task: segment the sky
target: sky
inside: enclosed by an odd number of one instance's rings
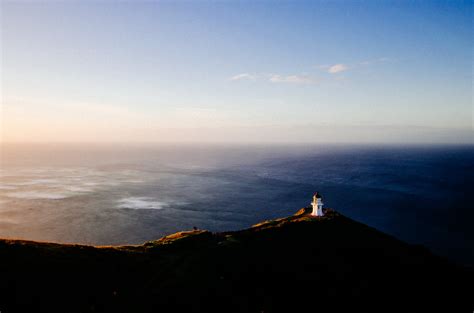
[[[0,139],[4,142],[193,142],[358,143],[473,143],[472,65],[473,61],[472,1],[146,1],[11,1],[1,0],[1,100]]]

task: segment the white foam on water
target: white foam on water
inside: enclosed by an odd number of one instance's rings
[[[90,168],[78,167],[76,168],[41,168],[21,169],[15,173],[21,172],[24,175],[19,175],[12,176],[0,184],[0,191],[5,196],[9,198],[32,200],[59,200],[79,195],[83,195],[127,184],[144,183],[143,173],[133,170],[127,170],[106,172]],[[165,204],[151,199],[137,197],[139,198],[131,198],[120,204],[129,208],[146,209],[161,209]]]
[[[126,198],[122,198],[122,199],[117,201],[118,203],[117,207],[123,209],[148,209],[146,210],[155,209],[163,209],[167,204],[166,202],[156,201],[155,199],[148,197],[130,197]]]
[[[78,193],[89,193],[94,191],[94,189],[86,187],[81,186],[77,186],[73,185],[71,186],[63,186],[63,189],[67,191]]]
[[[56,192],[36,191],[20,191],[18,192],[7,193],[6,195],[7,197],[19,199],[36,200],[58,200],[67,198],[73,195],[73,194],[62,192]]]
[[[144,183],[145,181],[146,180],[135,179],[132,179],[128,180],[123,180],[120,182],[125,183]]]
[[[12,183],[12,185],[20,186],[37,185],[44,185],[42,186],[54,185],[60,183],[61,181],[57,179],[43,178],[39,178],[37,179],[31,179],[26,181],[20,182]]]

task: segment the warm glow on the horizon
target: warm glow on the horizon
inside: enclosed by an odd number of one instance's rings
[[[317,142],[373,142],[472,143],[473,132],[471,54],[472,29],[468,11],[456,6],[437,6],[429,3],[404,7],[366,5],[366,11],[380,19],[367,19],[355,4],[336,4],[329,6],[304,3],[292,7],[292,21],[287,20],[285,5],[260,3],[244,6],[229,3],[214,6],[210,3],[188,3],[184,5],[156,2],[102,4],[73,2],[30,3],[22,2],[2,2],[2,49],[1,142]],[[439,20],[423,18],[442,11]]]

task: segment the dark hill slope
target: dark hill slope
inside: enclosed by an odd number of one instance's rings
[[[0,240],[0,309],[1,313],[20,312],[210,312],[328,312],[333,311],[356,312],[472,312],[472,272],[456,266],[420,247],[406,244],[376,230],[333,212],[322,218],[310,218],[304,209],[294,216],[262,223],[249,229],[235,232],[215,233],[204,231],[182,232],[139,246],[99,247],[6,240]]]

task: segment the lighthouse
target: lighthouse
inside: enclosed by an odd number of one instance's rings
[[[321,195],[317,192],[313,195],[313,199],[311,203],[312,207],[312,211],[311,215],[314,216],[322,216],[324,215],[322,210],[323,204]]]

